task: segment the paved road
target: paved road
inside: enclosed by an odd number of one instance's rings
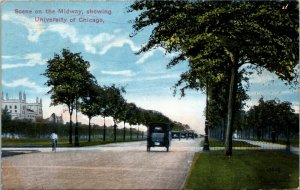
[[[199,145],[200,138],[196,140],[174,140],[169,152],[165,152],[165,148],[153,148],[151,152],[146,152],[146,146],[145,142],[136,142],[130,143],[114,144],[84,148],[59,148],[56,153],[50,152],[50,148],[33,149],[39,153],[24,154],[11,157],[2,158],[2,176],[4,189],[181,189],[193,159],[194,153],[200,150]]]

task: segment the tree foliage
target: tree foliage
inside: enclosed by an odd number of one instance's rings
[[[232,155],[232,130],[234,118],[234,106],[236,103],[238,84],[238,74],[242,70],[242,66],[247,66],[247,70],[264,68],[271,72],[273,72],[281,79],[290,84],[297,83],[297,74],[296,67],[299,58],[298,51],[298,30],[299,26],[298,5],[298,1],[291,1],[287,2],[281,1],[255,2],[223,1],[173,1],[169,2],[163,1],[143,1],[137,1],[130,6],[129,11],[139,11],[139,14],[133,22],[134,35],[146,27],[150,26],[154,27],[146,45],[142,47],[138,53],[149,51],[154,48],[161,47],[165,49],[168,53],[177,51],[178,55],[167,65],[170,67],[175,65],[184,60],[189,61],[189,71],[182,74],[177,86],[185,84],[180,90],[183,95],[186,88],[199,89],[205,89],[209,84],[213,84],[228,77],[228,93],[226,143],[225,154]]]
[[[116,140],[116,133],[117,123],[118,119],[122,117],[122,112],[124,109],[125,101],[126,101],[121,94],[126,92],[124,88],[122,87],[118,87],[114,85],[111,86],[105,88],[106,97],[110,99],[108,100],[107,105],[107,109],[105,110],[106,114],[107,114],[113,118],[114,124],[114,140]]]
[[[72,115],[74,110],[78,111],[79,110],[89,118],[89,142],[91,138],[91,127],[90,122],[93,117],[100,115],[104,117],[112,117],[114,122],[114,140],[116,140],[117,124],[119,122],[124,122],[124,140],[125,138],[125,123],[129,122],[130,125],[134,124],[147,126],[151,122],[159,121],[168,122],[172,122],[170,119],[159,112],[147,110],[138,107],[132,103],[127,103],[123,95],[126,92],[124,87],[118,87],[114,84],[110,86],[100,86],[95,78],[88,70],[90,65],[89,62],[84,60],[80,53],[73,53],[68,49],[62,49],[61,55],[55,53],[53,58],[47,61],[47,68],[42,75],[47,77],[46,85],[51,88],[48,92],[51,96],[51,105],[65,104],[68,108],[70,116],[69,135],[69,143],[72,143]],[[78,129],[76,126],[75,131],[75,145],[79,138]],[[106,126],[104,123],[103,139],[105,140],[106,130]]]
[[[80,53],[73,53],[67,49],[62,49],[61,55],[55,53],[53,58],[47,61],[47,68],[43,74],[43,75],[47,77],[47,82],[44,84],[52,88],[48,92],[51,96],[51,105],[65,104],[68,108],[70,115],[69,143],[72,144],[72,116],[74,109],[76,109],[78,99],[87,95],[87,88],[90,84],[95,82],[95,78],[88,70],[89,66],[90,66],[89,62],[84,60]]]
[[[11,115],[7,108],[3,109],[2,110],[1,115],[1,119],[2,127],[4,125],[5,127],[5,124],[9,122],[10,120],[11,122]]]
[[[299,132],[299,119],[293,108],[291,103],[286,101],[282,102],[278,100],[268,100],[266,101],[262,98],[259,99],[258,105],[251,107],[249,111],[246,114],[247,123],[244,127],[246,131],[248,127],[255,130],[256,134],[255,135],[258,140],[264,140],[264,138],[269,137],[272,131],[276,132],[277,136],[282,136],[286,137],[288,128],[289,128],[292,133],[295,134]]]
[[[104,96],[104,89],[100,86],[96,84],[92,84],[88,87],[87,96],[83,97],[82,98],[80,104],[80,110],[84,115],[88,116],[89,122],[89,141],[90,143],[91,135],[91,118],[97,116],[101,114],[101,110],[105,107]]]

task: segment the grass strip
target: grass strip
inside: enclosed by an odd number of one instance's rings
[[[51,147],[52,145],[50,140],[46,139],[11,139],[3,138],[2,141],[2,147]],[[112,140],[103,141],[101,140],[93,140],[90,142],[89,142],[86,140],[80,140],[79,143],[80,147],[90,146],[107,144],[114,143],[130,142],[137,141],[144,141],[141,139],[131,139],[133,140],[126,139],[124,142],[123,139],[117,139],[116,141]],[[58,143],[58,147],[74,147],[74,141],[73,144],[69,144],[69,143],[68,139],[59,139]]]
[[[234,152],[232,157],[225,156],[223,151],[205,152],[196,154],[194,163],[185,185],[185,189],[278,189],[297,188],[299,185],[299,156],[282,151],[267,151],[257,150],[255,151],[240,151]]]

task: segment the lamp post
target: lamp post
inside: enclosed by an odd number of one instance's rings
[[[205,122],[205,136],[204,140],[203,151],[209,151],[209,147],[208,132],[208,127],[209,125],[207,119]]]
[[[103,131],[103,141],[106,141],[106,127],[105,118],[104,116],[104,120]]]
[[[130,140],[132,140],[132,126],[130,124]]]
[[[289,138],[290,132],[289,127],[289,123],[288,121],[287,128],[287,138],[286,147],[286,151],[290,151],[290,136]]]
[[[209,123],[207,119],[208,117],[208,87],[207,78],[206,80],[206,88],[207,86],[206,91],[206,113],[205,128],[205,136],[204,140],[203,151],[209,151],[209,144],[208,135],[208,131]]]

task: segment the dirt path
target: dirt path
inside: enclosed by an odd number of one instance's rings
[[[200,150],[196,148],[199,141],[199,140],[174,140],[169,153],[165,152],[165,148],[153,148],[151,152],[146,152],[146,144],[140,142],[136,143],[128,143],[121,145],[113,145],[75,150],[67,151],[59,151],[55,153],[49,152],[45,152],[19,155],[2,159],[2,175],[4,189],[181,189],[192,161],[195,151]]]

